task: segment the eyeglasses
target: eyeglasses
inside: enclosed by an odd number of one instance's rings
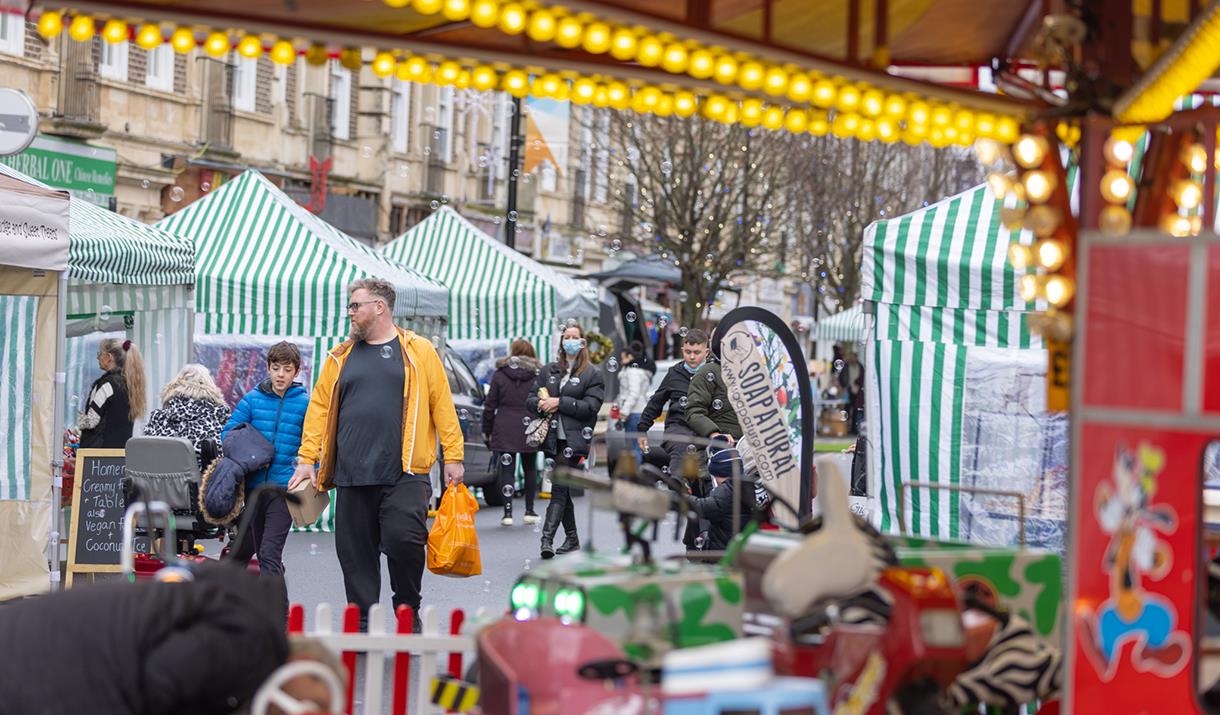
[[[364,301],[358,302],[353,302],[349,303],[346,307],[347,311],[350,313],[358,311],[361,306],[372,303],[381,302],[375,299],[375,300]]]

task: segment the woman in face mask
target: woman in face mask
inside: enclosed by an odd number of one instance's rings
[[[551,425],[541,449],[549,460],[553,460],[556,468],[581,469],[588,455],[594,427],[604,398],[604,380],[600,370],[591,364],[582,328],[571,321],[562,331],[558,359],[546,365],[539,373],[534,391],[526,400],[527,415],[542,414],[551,416]],[[569,487],[553,482],[550,499],[543,524],[540,557],[547,559],[579,549],[572,493]],[[557,550],[553,545],[554,537],[561,522],[565,532],[565,541]]]

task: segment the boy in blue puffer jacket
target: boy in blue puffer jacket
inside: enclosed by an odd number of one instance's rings
[[[295,468],[294,462],[301,443],[304,418],[309,404],[309,395],[301,384],[294,382],[300,370],[301,356],[298,347],[291,342],[283,341],[271,346],[266,355],[269,377],[240,399],[222,433],[222,440],[235,425],[250,423],[275,447],[275,457],[269,466],[247,476],[245,486],[247,496],[262,484],[269,483],[286,488]],[[283,575],[282,552],[293,522],[286,501],[272,494],[264,493],[255,505],[247,502],[245,509],[253,509],[251,526],[241,544],[236,545],[236,559],[245,563],[256,552],[261,573]]]

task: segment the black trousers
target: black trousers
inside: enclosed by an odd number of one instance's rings
[[[285,499],[279,494],[265,492],[260,494],[254,505],[247,504],[245,510],[254,510],[250,515],[251,523],[242,542],[235,547],[235,559],[246,564],[253,555],[257,553],[260,573],[265,574],[282,576],[284,572],[282,557],[287,536],[292,526],[292,519]]]
[[[538,487],[537,458],[536,453],[514,453],[510,452],[505,454],[512,455],[519,459],[522,465],[525,489],[525,503],[526,511],[532,513],[534,509],[534,502]],[[501,459],[498,464],[499,476],[499,485],[502,490],[504,486],[511,486],[515,488],[515,460],[506,466]],[[506,496],[506,500],[512,498]]]
[[[395,610],[403,604],[418,612],[420,606],[422,578],[425,562],[425,549],[428,537],[427,514],[432,488],[427,477],[405,475],[393,485],[338,487],[335,507],[336,529],[335,539],[337,555],[342,569],[347,600],[359,607],[363,622],[367,617],[368,608],[379,601],[381,586],[380,554],[385,553],[393,592],[392,604]]]
[[[561,522],[566,536],[574,539],[577,535],[577,530],[572,489],[567,486],[552,482],[551,495],[543,525],[542,538],[543,542],[552,542]],[[576,468],[582,458],[578,455],[568,458],[562,456],[562,451],[566,445],[562,440],[559,444],[560,453],[553,458],[558,462],[572,468]]]

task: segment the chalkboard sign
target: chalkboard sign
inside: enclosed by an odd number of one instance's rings
[[[117,573],[121,570],[122,524],[125,508],[122,484],[126,467],[124,449],[80,449],[77,454],[72,499],[72,516],[68,548],[67,585],[72,586],[73,573]],[[137,539],[137,552],[148,553],[147,539]]]

